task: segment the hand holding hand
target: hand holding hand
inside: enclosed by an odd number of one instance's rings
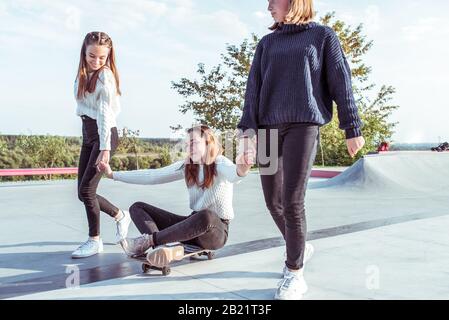
[[[97,166],[97,168],[98,172],[102,172],[105,173],[106,176],[111,179],[113,178],[112,172],[113,174],[113,172],[109,164],[109,163],[100,162]]]
[[[240,139],[238,149],[238,154],[236,158],[237,172],[239,176],[244,176],[248,173],[252,166],[256,163],[257,145],[255,138],[244,137]]]
[[[110,151],[108,150],[101,150],[100,154],[99,155],[95,164],[96,165],[98,165],[100,162],[109,163],[110,157]]]

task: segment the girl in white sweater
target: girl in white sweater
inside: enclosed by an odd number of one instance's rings
[[[105,32],[90,32],[85,37],[81,50],[79,66],[74,88],[74,93],[77,104],[76,114],[82,118],[82,133],[83,137],[78,169],[78,197],[84,204],[87,215],[89,228],[89,239],[71,254],[73,258],[82,258],[94,255],[103,251],[103,244],[100,238],[100,211],[104,212],[115,219],[117,227],[117,241],[125,237],[131,220],[128,212],[119,209],[102,196],[95,194],[102,174],[96,170],[99,163],[107,164],[118,145],[118,134],[116,126],[116,118],[120,111],[119,94],[120,96],[119,78],[115,63],[115,57],[113,44],[111,39]]]
[[[220,145],[211,129],[204,125],[188,129],[187,147],[188,153],[186,158],[163,168],[132,171],[126,172],[113,172],[108,164],[102,162],[99,167],[108,177],[118,181],[136,184],[160,184],[184,179],[189,193],[190,209],[194,211],[188,216],[180,216],[145,203],[141,202],[134,203],[129,210],[133,221],[143,236],[133,239],[127,238],[120,243],[129,256],[141,255],[151,248],[156,248],[147,254],[148,261],[153,265],[162,267],[172,261],[182,257],[183,246],[162,246],[168,243],[179,242],[198,246],[207,249],[218,249],[224,246],[227,240],[229,223],[234,217],[232,205],[233,189],[233,183],[237,183],[247,174],[255,160],[255,155],[251,149],[237,157],[237,165],[223,155]]]

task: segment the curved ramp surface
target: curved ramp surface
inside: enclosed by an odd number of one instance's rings
[[[376,192],[383,191],[391,193],[433,193],[440,194],[449,192],[449,152],[403,151],[401,152],[387,152],[371,155],[367,155],[360,159],[353,165],[337,176],[329,180],[310,183],[309,188],[313,189],[324,188],[342,188],[355,189],[361,191],[371,191]]]

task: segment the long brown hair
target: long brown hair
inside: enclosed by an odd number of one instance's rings
[[[218,155],[222,154],[222,149],[220,144],[217,138],[212,130],[208,126],[202,125],[188,129],[187,132],[189,134],[196,132],[200,133],[202,138],[205,138],[206,146],[206,157],[204,167],[204,181],[200,185],[198,174],[199,176],[199,168],[200,164],[194,163],[190,157],[187,164],[186,162],[185,174],[185,178],[186,182],[189,187],[196,185],[203,189],[208,188],[213,184],[214,178],[217,174],[216,164],[215,161]]]
[[[313,0],[290,0],[289,11],[286,16],[284,22],[276,22],[268,29],[275,30],[279,27],[286,22],[296,24],[305,24],[309,22],[313,19],[315,15],[313,3]]]
[[[117,94],[121,95],[119,84],[119,77],[115,60],[115,52],[112,40],[105,32],[98,32],[91,32],[86,35],[83,42],[80,54],[80,61],[77,75],[78,83],[77,98],[82,99],[85,95],[86,92],[91,93],[95,91],[96,83],[100,73],[105,66],[109,67],[114,75],[116,86]],[[90,79],[88,77],[88,67],[86,61],[86,50],[88,45],[94,45],[107,46],[110,50],[105,64],[106,65],[95,71]]]

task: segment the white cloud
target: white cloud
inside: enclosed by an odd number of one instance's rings
[[[343,21],[347,24],[352,25],[358,24],[362,22],[360,18],[361,17],[356,17],[354,14],[347,12],[336,13],[336,18]]]
[[[118,33],[124,33],[142,28],[147,24],[155,25],[162,18],[167,14],[168,8],[166,4],[161,2],[140,0],[133,0],[131,1],[116,1],[112,2],[98,1],[92,3],[85,1],[82,7],[83,13],[86,17],[86,21],[84,25],[94,26],[98,29],[102,29],[106,31],[111,30]]]
[[[381,25],[380,10],[378,6],[374,5],[369,5],[364,9],[363,14],[357,14],[353,11],[336,11],[336,18],[343,21],[349,25],[356,26],[362,23],[364,28],[365,32],[369,34],[373,34],[381,29]]]
[[[75,7],[70,0],[53,1],[43,0],[39,1],[21,0],[7,0],[0,5],[0,12],[4,14],[7,13],[7,21],[3,21],[0,27],[0,31],[8,30],[21,36],[28,36],[24,31],[29,30],[30,32],[29,36],[35,37],[34,29],[48,29],[61,31],[61,28],[65,28],[70,31],[79,31],[80,29],[91,28],[88,26],[102,27],[106,29],[112,29],[126,32],[130,30],[141,26],[146,22],[153,19],[157,19],[164,15],[168,12],[167,4],[159,1],[136,0],[120,1],[97,1],[93,2],[85,0],[77,1]],[[22,25],[21,32],[17,31],[17,25]],[[80,22],[82,16],[84,25]],[[5,8],[10,8],[9,12]]]
[[[260,19],[264,19],[268,17],[269,16],[268,13],[260,11],[257,11],[253,13],[254,16]]]
[[[168,12],[168,8],[166,4],[164,3],[157,2],[153,1],[145,1],[142,6],[144,8],[145,8],[147,13],[150,13],[156,16],[162,16],[164,15]]]
[[[165,23],[174,31],[178,33],[181,38],[206,45],[219,42],[223,43],[231,41],[239,41],[250,34],[249,30],[246,24],[242,22],[238,14],[227,10],[221,9],[210,12],[201,11],[191,0],[174,0],[170,6],[169,14],[167,14]]]
[[[247,36],[250,33],[245,23],[241,21],[238,15],[232,12],[224,10],[220,10],[206,15],[199,15],[193,18],[197,21],[203,26],[207,26],[208,30],[216,35],[225,35],[240,38]]]
[[[405,137],[403,141],[405,143],[421,143],[428,142],[423,132],[415,130],[417,129],[415,127],[412,131],[411,129],[408,134],[404,135]]]
[[[193,7],[194,5],[193,1],[191,0],[169,0],[169,2],[171,2],[177,7],[185,7],[183,8]]]
[[[170,34],[173,30],[178,30],[180,34],[184,34],[189,38],[196,38],[203,42],[208,42],[215,38],[238,39],[250,34],[247,27],[236,13],[221,9],[210,12],[204,12],[203,8],[196,7],[192,0],[170,0],[160,1],[134,0],[122,1],[118,0],[93,2],[86,0],[77,1],[75,7],[70,0],[51,1],[45,0],[40,1],[22,0],[7,0],[1,4],[12,8],[0,25],[0,33],[9,33],[21,38],[25,42],[41,39],[46,41],[51,40],[53,44],[67,45],[67,34],[60,32],[62,28],[68,30],[74,36],[79,36],[79,31],[88,32],[94,30],[101,30],[113,34],[125,34],[132,31],[141,34],[151,34],[157,26],[157,32]],[[0,12],[7,12],[6,8]]]
[[[66,12],[65,27],[69,30],[74,31],[78,31],[80,28],[81,11],[77,7],[71,6],[66,9],[65,14]]]
[[[432,17],[427,18],[422,18],[418,20],[415,24],[409,25],[402,27],[402,31],[404,38],[408,41],[414,42],[418,41],[427,40],[446,37],[449,36],[449,24],[447,21],[440,18]]]
[[[374,5],[369,5],[365,10],[365,19],[364,17],[366,27],[368,32],[374,32],[379,30],[380,28],[380,10],[378,6]]]
[[[6,3],[2,2],[0,2],[0,16],[3,16],[7,14],[7,8]]]

